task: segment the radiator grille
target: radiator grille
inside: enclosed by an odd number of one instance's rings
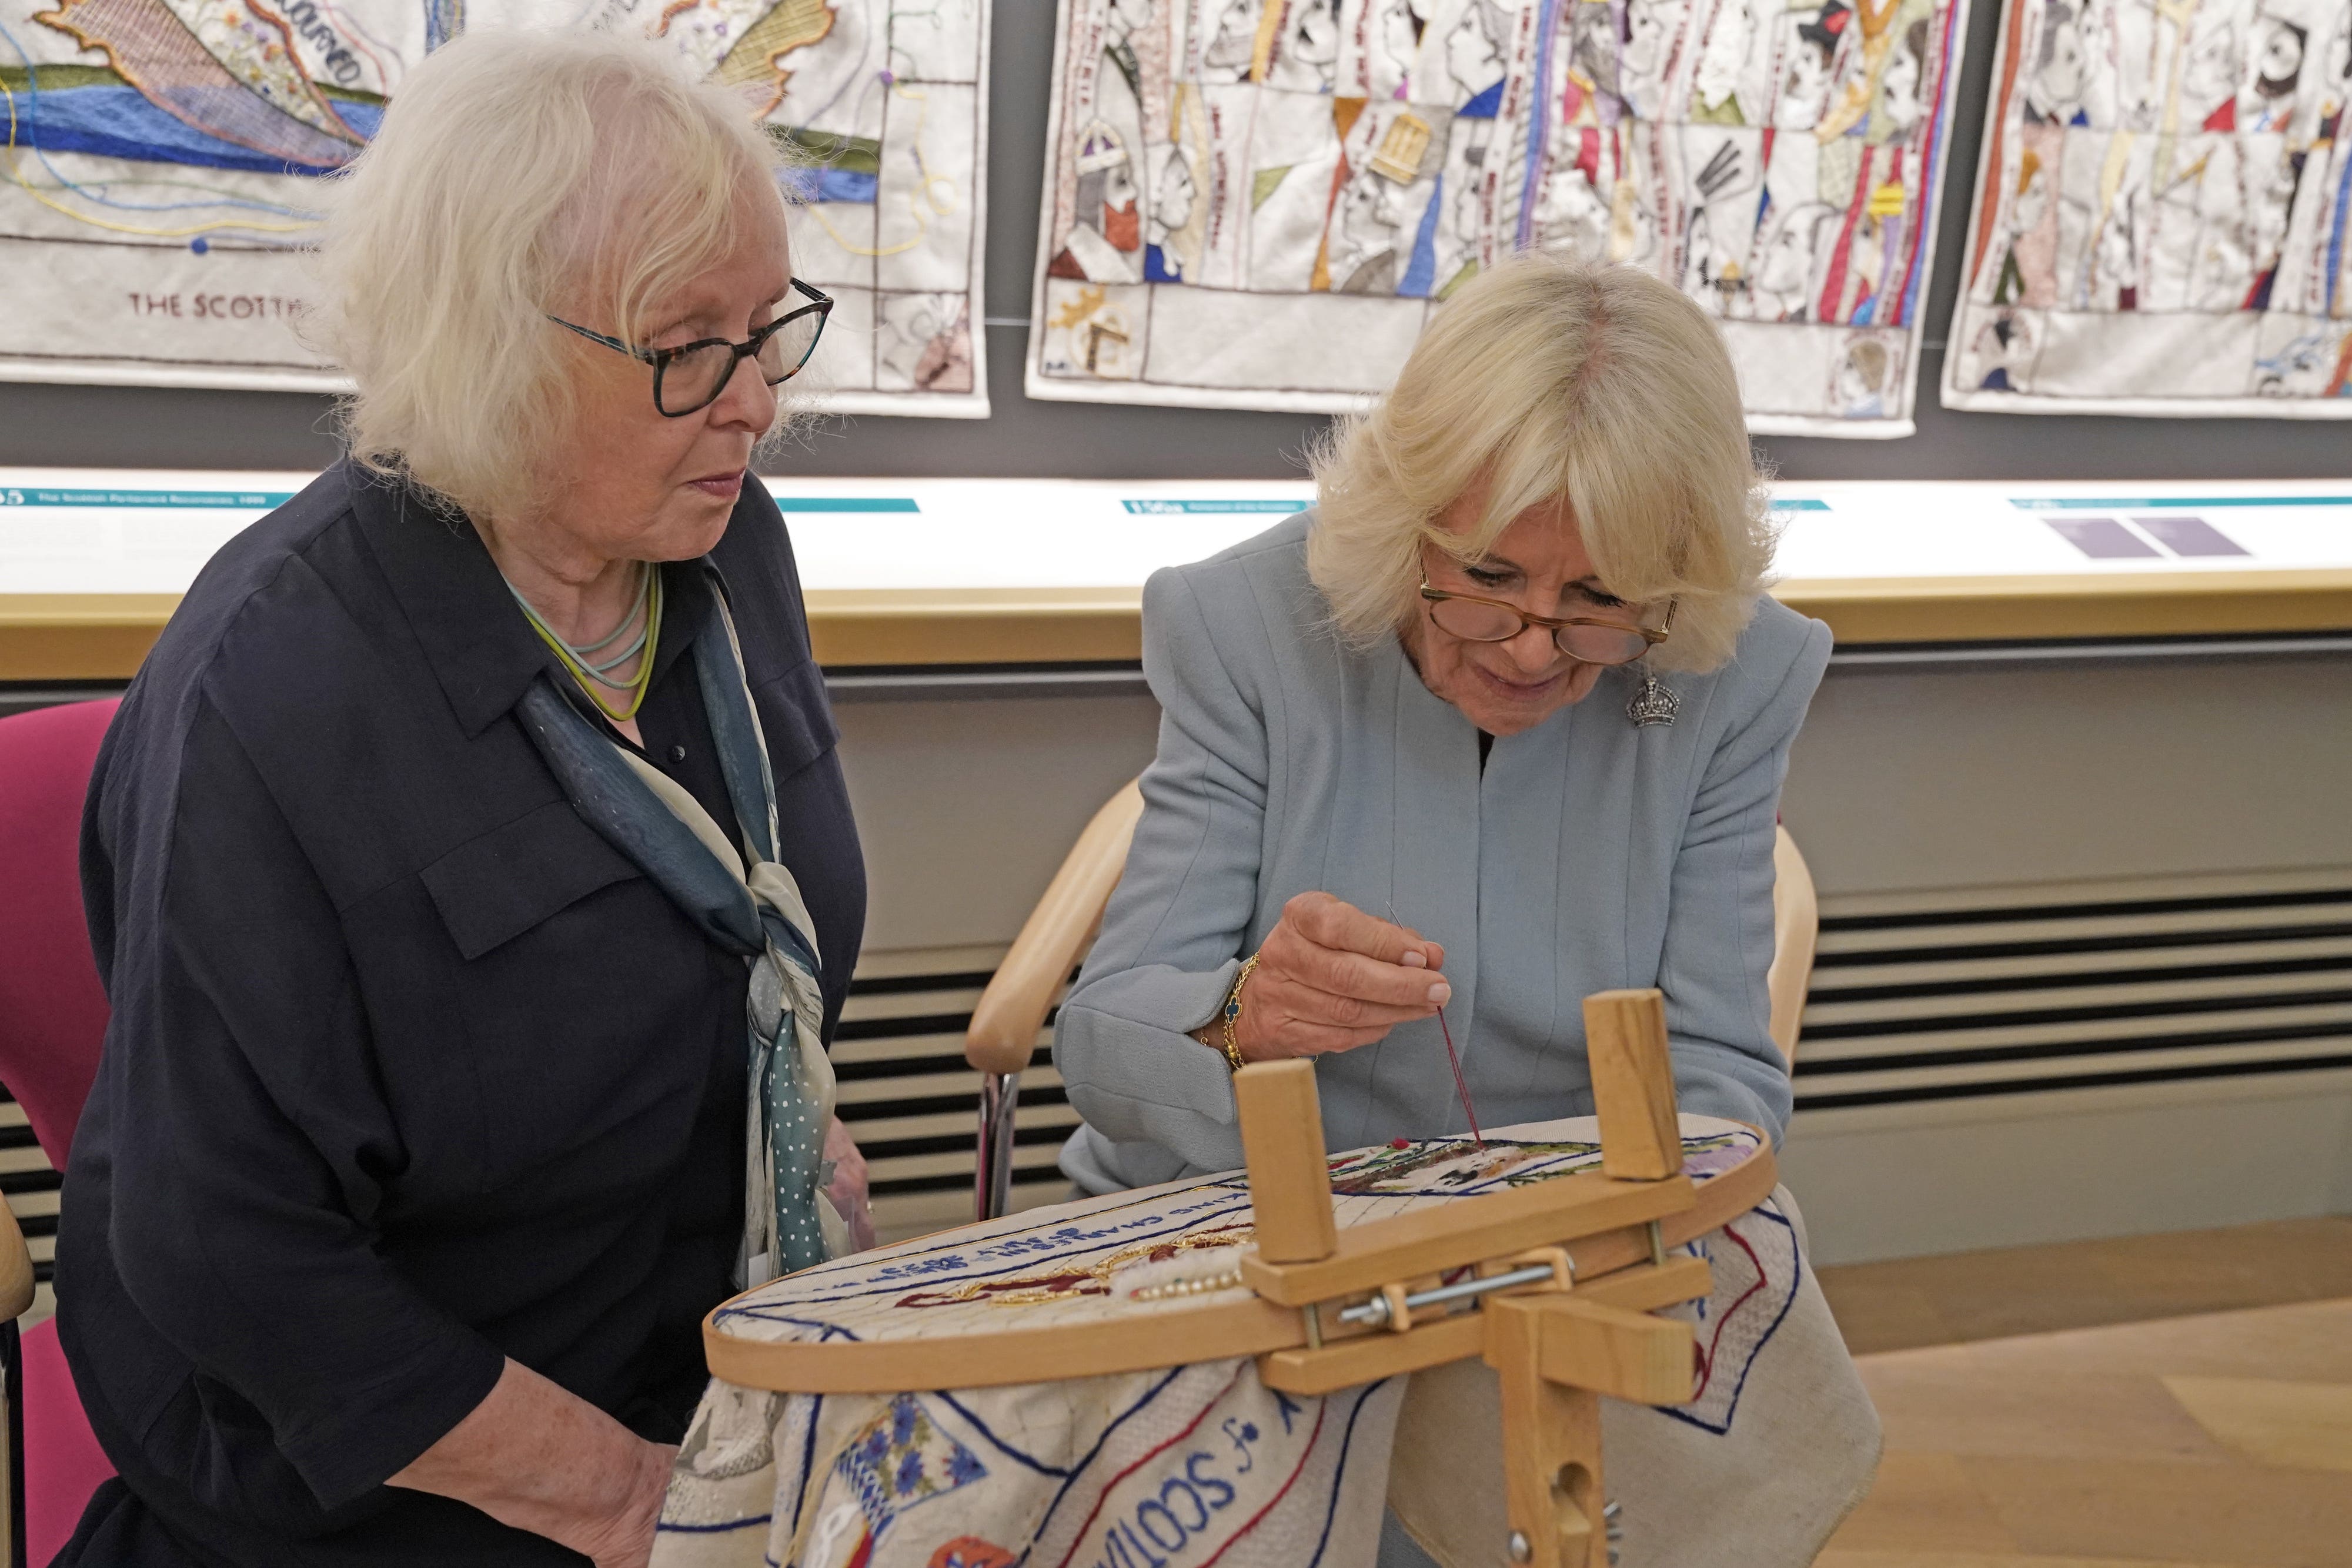
[[[2158,896],[1826,914],[1804,1020],[1794,1087],[1800,1111],[2352,1067],[2352,874],[2330,885],[2207,892],[2168,890]]]
[[[963,1035],[989,971],[857,977],[831,1053],[839,1087],[838,1109],[868,1162],[878,1238],[887,1241],[967,1222],[971,1217],[980,1075],[963,1061]],[[1069,1186],[1055,1166],[1059,1145],[1077,1124],[1046,1051],[1053,1019],[1049,1015],[1030,1070],[1023,1075],[1016,1124],[1013,1204],[1023,1208],[1061,1199]]]

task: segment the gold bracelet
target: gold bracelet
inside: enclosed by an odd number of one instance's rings
[[[1236,1043],[1236,1024],[1240,1015],[1242,990],[1259,962],[1258,956],[1254,955],[1242,963],[1222,1009],[1222,1048],[1232,1070],[1237,1072],[1246,1064]]]

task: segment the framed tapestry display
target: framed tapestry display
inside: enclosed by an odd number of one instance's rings
[[[1947,407],[2011,412],[2332,417],[2352,413],[2352,299],[2347,299],[2346,104],[2352,96],[2352,0],[2011,0],[2004,16],[1967,247],[1967,282],[1952,325],[1943,398]]]
[[[978,302],[984,230],[988,0],[938,0],[917,13],[880,0],[608,0],[555,7],[533,0],[0,0],[0,379],[333,392],[344,384],[297,330],[310,283],[304,248],[320,220],[320,184],[365,147],[407,70],[466,26],[570,26],[633,30],[673,44],[695,72],[729,87],[795,157],[786,178],[804,203],[793,222],[795,271],[835,297],[837,308],[809,376],[817,404],[836,411],[983,416],[987,411]]]
[[[1937,182],[1965,16],[1961,0],[1062,0],[1026,386],[1032,397],[1321,412],[1350,409],[1391,381],[1430,315],[1468,278],[1513,251],[1535,246],[1642,267],[1676,283],[1722,320],[1757,431],[1849,435],[1908,434]]]

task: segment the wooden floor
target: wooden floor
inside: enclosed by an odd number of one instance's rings
[[[1850,1347],[1857,1354],[2294,1302],[2352,1298],[2352,1216],[1967,1253],[1822,1269],[1820,1280]]]
[[[1876,1488],[1820,1559],[1821,1568],[2250,1568],[2352,1564],[2352,1220],[2326,1220],[1826,1270],[1823,1279],[1884,1420],[1887,1448]]]

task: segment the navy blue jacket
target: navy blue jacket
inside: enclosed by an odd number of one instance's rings
[[[346,462],[238,537],[206,566],[135,681],[100,754],[84,823],[85,905],[113,1010],[100,1068],[71,1154],[58,1248],[59,1331],[93,1427],[123,1477],[96,1498],[67,1563],[524,1563],[584,1561],[452,1500],[383,1484],[477,1406],[510,1355],[656,1439],[676,1439],[704,1383],[698,1320],[729,1292],[742,1204],[745,965],[715,948],[574,811],[513,716],[522,692],[554,668],[465,519]],[[864,871],[782,517],[753,482],[712,558],[725,578],[778,787],[782,851],[817,924],[831,1032],[856,957],[865,911]],[[647,755],[732,826],[686,647],[710,590],[698,566],[666,569],[664,634],[642,725]]]

